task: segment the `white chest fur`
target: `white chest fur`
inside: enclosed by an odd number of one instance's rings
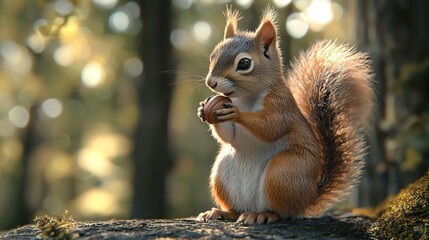
[[[222,144],[221,149],[218,155],[213,169],[212,176],[222,183],[226,191],[231,204],[234,210],[242,212],[251,211],[264,211],[269,210],[266,199],[264,185],[264,177],[267,164],[273,156],[286,147],[284,142],[280,141],[270,143],[260,140],[244,127],[238,124],[232,125],[232,123],[224,123],[224,128],[219,128],[215,136],[223,134],[224,139],[231,139],[226,143]],[[246,102],[232,101],[241,111],[259,111],[263,108],[262,97],[249,106]]]
[[[264,180],[265,170],[268,163],[272,156],[272,152],[244,152],[230,146],[223,146],[217,158],[213,171],[217,175],[211,177],[216,177],[222,184],[225,188],[230,203],[235,211],[243,212],[252,211],[264,211],[268,210],[264,187]]]

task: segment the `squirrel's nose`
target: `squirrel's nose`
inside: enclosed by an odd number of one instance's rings
[[[215,89],[217,85],[217,81],[211,78],[208,78],[206,82],[208,87],[213,88],[211,89]]]

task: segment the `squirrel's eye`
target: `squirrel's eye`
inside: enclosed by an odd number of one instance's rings
[[[243,58],[241,59],[240,59],[237,65],[237,69],[235,70],[240,71],[245,71],[249,70],[252,64],[251,59],[247,58]]]
[[[235,71],[239,74],[248,74],[252,72],[253,70],[254,64],[252,60],[252,56],[249,53],[243,52],[237,55],[234,61]]]

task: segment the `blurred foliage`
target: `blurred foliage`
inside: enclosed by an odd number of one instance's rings
[[[138,115],[133,81],[138,81],[143,67],[141,60],[135,54],[135,35],[141,28],[138,5],[134,2],[100,1],[60,1],[24,1],[2,2],[0,8],[1,13],[0,50],[1,57],[0,84],[0,195],[5,196],[0,201],[0,216],[17,215],[16,198],[20,197],[20,184],[25,185],[24,200],[31,212],[46,212],[50,214],[57,214],[67,207],[81,219],[128,216],[131,195],[130,172],[131,166],[129,156],[132,146],[130,139]],[[8,219],[1,217],[0,228],[9,227]],[[20,166],[28,162],[27,170]],[[118,15],[124,18],[115,20]]]
[[[145,29],[140,19],[140,10],[137,2],[121,0],[35,0],[0,1],[0,196],[0,229],[15,227],[8,217],[16,213],[18,199],[23,197],[31,218],[42,213],[56,215],[68,208],[77,220],[128,218],[131,212],[132,182],[131,150],[140,143],[132,143],[132,137],[138,114],[135,85],[140,83],[144,64],[136,54],[139,43],[139,33]],[[197,103],[212,94],[203,83],[208,67],[208,56],[216,43],[222,40],[225,21],[222,14],[227,3],[241,11],[244,18],[238,25],[241,30],[256,29],[262,11],[268,3],[279,9],[278,21],[286,65],[292,57],[317,39],[333,38],[354,43],[353,17],[348,1],[278,0],[253,1],[249,0],[172,0],[175,19],[170,38],[180,65],[162,74],[176,74],[169,127],[172,150],[176,165],[167,178],[167,217],[186,217],[212,207],[207,184],[217,145],[208,132],[208,127],[196,117]],[[406,88],[414,92],[409,99],[421,111],[404,124],[394,146],[404,146],[406,159],[404,167],[415,167],[428,149],[428,108],[422,98],[427,98],[427,81],[420,81],[419,76],[427,73],[427,64],[416,64],[404,70],[404,75],[398,86],[399,92]],[[26,186],[21,196],[19,185]]]
[[[398,104],[397,100],[391,98],[387,98],[387,102],[386,117],[381,125],[383,130],[391,133],[391,137],[386,138],[386,158],[394,160],[393,164],[398,166],[400,172],[410,172],[420,168],[422,172],[429,168],[429,161],[425,160],[429,158],[429,107],[426,102],[429,102],[429,81],[429,59],[422,62],[413,62],[402,65],[400,70],[398,79],[389,91],[394,96],[404,100],[399,107],[394,103]],[[415,180],[411,178],[404,181],[405,185]]]

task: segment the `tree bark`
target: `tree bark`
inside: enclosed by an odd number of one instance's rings
[[[360,217],[340,217],[338,218],[325,216],[321,218],[303,219],[290,219],[271,224],[248,226],[225,221],[210,221],[206,223],[198,222],[193,219],[187,219],[165,220],[161,219],[153,220],[115,220],[99,222],[77,222],[69,234],[70,236],[74,236],[78,235],[78,239],[124,239],[128,240],[133,239],[195,239],[370,239],[371,237],[369,230],[372,220]],[[6,232],[0,233],[0,239],[17,239],[21,240],[32,239],[41,232],[33,225],[29,225]]]
[[[165,176],[169,167],[171,162],[169,153],[168,128],[168,122],[170,102],[172,91],[171,83],[174,81],[174,75],[170,74],[163,74],[163,71],[172,70],[174,65],[171,54],[170,33],[171,29],[170,24],[172,16],[171,11],[171,1],[166,0],[158,1],[145,0],[139,2],[142,14],[143,28],[141,36],[141,40],[138,44],[138,51],[143,60],[144,65],[143,78],[136,84],[139,100],[139,108],[140,114],[137,127],[134,138],[134,150],[133,154],[134,162],[134,191],[132,217],[137,218],[158,218],[164,216],[165,190]]]
[[[356,39],[361,50],[370,52],[375,76],[375,86],[377,94],[375,119],[377,124],[370,139],[370,153],[368,165],[364,181],[370,189],[361,188],[362,195],[361,200],[361,205],[375,206],[389,194],[397,193],[403,187],[424,174],[426,168],[417,168],[406,172],[399,169],[405,158],[405,152],[389,143],[397,143],[402,126],[409,116],[417,114],[416,110],[406,100],[407,89],[401,89],[401,93],[397,90],[400,78],[406,64],[413,63],[420,63],[429,57],[429,49],[426,45],[429,41],[429,35],[427,29],[429,25],[429,17],[426,12],[429,8],[429,3],[424,0],[409,1],[397,0],[389,1],[385,0],[379,1],[363,0],[354,2],[356,11]]]

